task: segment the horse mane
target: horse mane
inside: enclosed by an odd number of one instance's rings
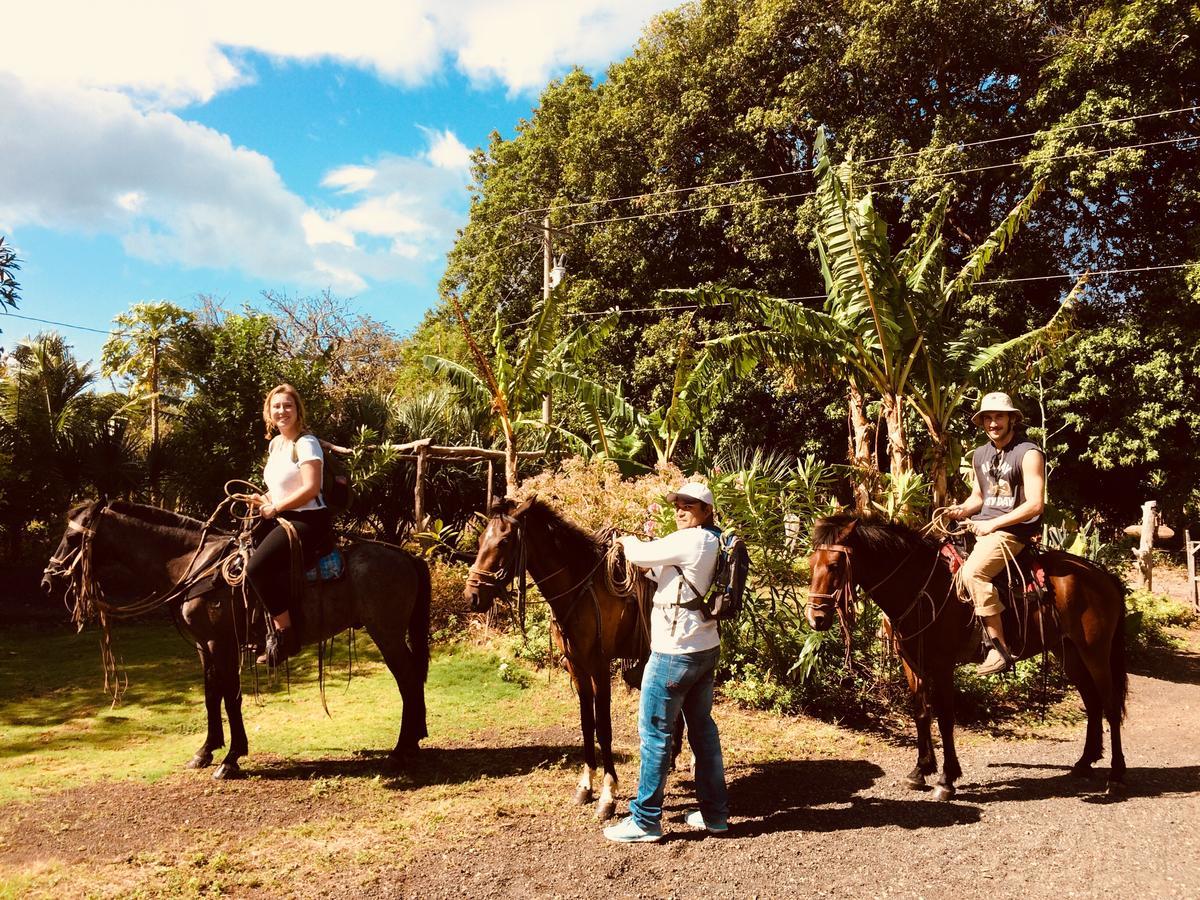
[[[867,552],[883,554],[907,554],[923,548],[935,552],[940,548],[936,540],[900,523],[872,517],[849,514],[839,514],[818,519],[813,528],[813,546],[818,547],[824,544],[839,543],[841,536],[850,525],[855,524],[852,537]]]
[[[588,532],[578,525],[568,520],[548,503],[536,497],[531,500],[524,514],[529,522],[541,525],[549,532],[561,551],[569,557],[578,557],[592,563],[606,550],[603,542],[595,535]],[[490,514],[502,513],[511,514],[520,505],[519,501],[505,497],[494,502],[490,510]]]
[[[134,518],[151,525],[193,532],[199,532],[203,527],[203,523],[198,520],[185,515],[157,507],[120,500],[114,500],[108,504],[107,508],[118,514]]]

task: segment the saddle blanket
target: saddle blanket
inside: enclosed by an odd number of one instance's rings
[[[334,549],[332,552],[319,558],[315,566],[305,572],[305,578],[310,583],[333,581],[340,579],[345,571],[345,563],[343,555],[339,549]]]

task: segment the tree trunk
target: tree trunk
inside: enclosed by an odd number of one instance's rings
[[[504,430],[505,446],[505,463],[506,497],[515,497],[519,484],[519,478],[517,469],[518,461],[518,449],[515,435],[507,424]]]
[[[150,486],[150,501],[152,505],[158,505],[160,501],[158,487],[160,462],[159,455],[160,431],[159,382],[158,371],[159,344],[156,338],[152,343],[151,350],[150,382],[151,394],[150,414],[151,418],[151,443],[149,464]]]
[[[886,395],[882,397],[883,412],[888,431],[888,450],[890,471],[893,477],[897,477],[912,470],[910,454],[903,416],[903,397],[895,395]]]
[[[873,450],[875,429],[873,423],[867,418],[865,408],[865,399],[852,378],[848,387],[848,402],[850,429],[849,434],[849,457],[854,470],[854,475],[852,479],[856,511],[862,513],[869,509],[872,491],[877,479],[878,473]]]
[[[949,502],[949,493],[947,464],[949,453],[948,436],[940,432],[931,434],[932,443],[931,458],[931,473],[933,504],[934,509],[946,506]]]

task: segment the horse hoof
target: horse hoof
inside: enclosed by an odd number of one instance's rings
[[[932,795],[933,799],[940,802],[949,801],[955,796],[956,790],[953,786],[941,785],[934,785]]]
[[[213,757],[211,753],[197,753],[186,764],[185,768],[194,770],[206,768],[212,764]]]
[[[247,777],[236,762],[222,762],[214,771],[212,778],[215,780],[239,780]]]
[[[1090,763],[1078,762],[1071,769],[1071,775],[1077,778],[1089,778],[1094,774]]]
[[[927,787],[924,775],[916,774],[909,774],[904,780],[905,786],[912,790],[923,791]]]
[[[602,822],[614,817],[616,811],[616,800],[603,803],[599,805],[596,810],[595,817]]]
[[[590,803],[593,799],[592,792],[590,789],[579,787],[576,791],[573,798],[576,805],[585,805]]]
[[[1126,793],[1126,787],[1122,782],[1114,780],[1109,780],[1107,784],[1106,791],[1107,796],[1112,799],[1118,799],[1124,797]]]

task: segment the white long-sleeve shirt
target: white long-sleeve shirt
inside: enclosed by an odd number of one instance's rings
[[[719,645],[720,637],[716,621],[707,619],[702,611],[683,609],[677,604],[690,602],[696,596],[687,582],[703,594],[707,592],[715,573],[719,550],[719,540],[702,526],[679,530],[655,541],[642,541],[629,534],[620,539],[626,559],[634,565],[648,570],[646,575],[657,584],[651,616],[651,651],[673,655],[707,650]],[[677,566],[682,570],[687,580],[681,584]]]

